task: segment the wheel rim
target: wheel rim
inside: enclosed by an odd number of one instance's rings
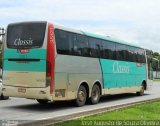
[[[99,98],[99,90],[97,88],[93,90],[92,95],[93,99],[96,100]]]
[[[81,91],[79,91],[78,95],[80,103],[81,102],[85,101],[85,96],[86,98],[84,91],[82,89]]]
[[[141,91],[141,93],[144,93],[144,86],[142,86]]]

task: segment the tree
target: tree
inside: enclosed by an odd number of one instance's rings
[[[158,64],[158,62],[160,67],[160,54],[158,52],[154,52],[153,55],[153,64],[152,62],[153,66],[153,70],[155,71],[159,70],[157,71],[160,71],[160,68],[157,68]],[[155,58],[155,59],[154,60],[154,58]],[[155,60],[156,59],[158,60]],[[158,61],[159,59],[159,62]]]
[[[160,54],[158,52],[154,52],[153,54],[153,58],[160,59]]]
[[[0,68],[2,68],[2,40],[0,40]]]

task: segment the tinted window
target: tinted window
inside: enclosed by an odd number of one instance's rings
[[[145,63],[145,59],[144,50],[139,48],[136,48],[137,60],[138,61],[136,62]]]
[[[60,30],[55,30],[55,34],[56,44],[57,52],[61,54],[67,54],[65,55],[70,54],[72,54],[73,50],[73,45],[72,41],[74,40],[74,36],[76,40],[76,36],[73,35],[75,34],[69,34],[68,32]]]
[[[116,58],[115,55],[116,54],[115,51],[115,43],[109,41],[103,40],[102,41],[102,47],[103,49],[102,54],[103,58],[110,59],[115,59]]]
[[[116,43],[116,59],[119,60],[125,61],[126,59],[126,54],[127,48],[126,50],[126,45]]]
[[[101,57],[101,40],[99,39],[93,38],[89,38],[90,47],[91,51],[91,56],[97,58]]]
[[[43,22],[39,23],[29,23],[13,24],[9,25],[7,31],[7,47],[10,48],[40,48],[43,44],[45,32],[46,26],[46,22]]]
[[[74,41],[74,55],[85,56],[87,57],[90,56],[89,42],[88,41],[87,37],[83,35],[78,34],[76,35],[77,39],[75,40]]]
[[[57,51],[59,54],[72,55],[80,56],[84,56],[88,57],[90,56],[90,52],[88,40],[86,36],[74,33],[73,33],[66,31],[56,29],[55,32],[56,43]]]
[[[144,49],[141,49],[142,59],[142,63],[146,63],[145,54],[145,53]]]
[[[128,61],[135,62],[136,62],[136,56],[135,51],[135,47],[127,46],[128,50]]]
[[[117,43],[112,42],[110,41],[98,39],[90,37],[87,37],[84,35],[73,33],[66,31],[56,29],[55,31],[55,35],[57,51],[59,54],[72,55],[89,57],[102,58],[109,59],[126,61],[137,62],[145,62],[144,50],[142,49]]]

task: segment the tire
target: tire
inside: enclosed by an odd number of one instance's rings
[[[136,92],[137,96],[141,96],[144,95],[144,85],[142,85],[141,88],[142,89],[138,92]]]
[[[85,105],[87,97],[87,94],[86,89],[82,84],[79,88],[77,93],[76,106],[80,107],[84,105]]]
[[[1,100],[5,100],[9,99],[9,96],[3,96],[3,94],[1,94],[0,98],[1,96]]]
[[[45,100],[37,99],[37,102],[41,104],[47,104],[48,102],[48,100]]]
[[[97,104],[99,102],[100,96],[100,89],[98,85],[96,84],[95,84],[92,89],[90,101],[91,104]]]

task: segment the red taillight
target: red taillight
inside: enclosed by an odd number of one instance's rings
[[[54,86],[54,78],[55,74],[54,76],[55,68],[55,50],[54,35],[54,29],[53,25],[49,23],[48,26],[48,32],[47,47],[47,58],[46,69],[47,85],[49,84],[50,86],[50,94],[53,94]]]
[[[47,77],[51,77],[51,64],[48,60],[47,62],[46,66],[47,64],[46,69],[46,75]]]

